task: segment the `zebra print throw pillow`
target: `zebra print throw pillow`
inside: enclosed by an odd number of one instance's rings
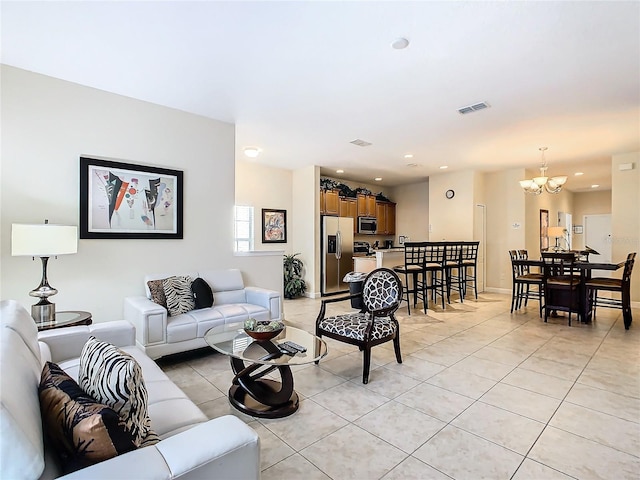
[[[159,439],[151,429],[151,421],[148,415],[147,402],[147,393],[142,374],[142,368],[132,356],[112,345],[98,340],[92,336],[85,344],[81,353],[79,368],[79,384],[84,391],[98,401],[112,408],[124,422],[124,426],[132,435],[136,446],[155,444]]]
[[[131,434],[124,427],[124,423],[115,411],[86,394],[75,381],[56,364],[47,361],[42,371],[39,389],[40,404],[44,429],[54,445],[62,463],[65,473],[79,469],[136,449]]]
[[[173,276],[163,280],[163,285],[167,303],[167,308],[171,316],[174,316],[189,312],[195,309],[195,300],[191,288],[193,280],[190,276]]]

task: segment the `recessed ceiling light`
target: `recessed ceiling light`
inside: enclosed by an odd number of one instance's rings
[[[344,173],[344,170],[343,169],[339,169],[335,171],[337,172],[336,173],[340,174]]]
[[[577,172],[573,175],[577,176],[581,176],[585,173],[581,172]]]
[[[438,167],[441,169],[447,169],[448,167],[447,165],[443,165],[443,166]]]
[[[597,188],[601,185],[597,184],[593,184],[592,186],[591,184],[591,188]]]
[[[250,158],[255,158],[260,154],[261,150],[257,147],[244,147],[243,151],[245,155],[246,156]]]
[[[413,154],[407,153],[409,154],[405,154],[404,157],[404,158],[409,159],[409,158],[413,158]]]
[[[409,45],[409,41],[405,38],[401,37],[393,41],[391,45],[393,49],[404,49]]]
[[[378,181],[382,181],[382,177],[377,177],[373,180]]]

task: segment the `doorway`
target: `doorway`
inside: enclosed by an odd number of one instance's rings
[[[478,292],[484,292],[485,280],[485,269],[486,247],[486,205],[478,204],[475,206],[473,232],[473,239],[480,242],[478,250],[476,279]]]
[[[611,214],[599,214],[597,215],[584,215],[584,242],[585,248],[589,247],[598,252],[600,254],[589,254],[589,261],[600,263],[612,263],[612,237]],[[612,272],[606,271],[599,271],[597,276],[610,276]]]

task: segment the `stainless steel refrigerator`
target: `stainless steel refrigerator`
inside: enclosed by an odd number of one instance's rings
[[[325,295],[349,290],[349,285],[343,281],[345,274],[353,270],[353,243],[354,219],[349,217],[336,217],[324,216],[322,226],[322,283],[321,294]]]

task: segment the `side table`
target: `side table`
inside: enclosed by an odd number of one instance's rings
[[[60,311],[55,313],[55,320],[48,322],[35,322],[39,331],[81,325],[91,325],[92,321],[92,315],[90,312],[82,311]]]

